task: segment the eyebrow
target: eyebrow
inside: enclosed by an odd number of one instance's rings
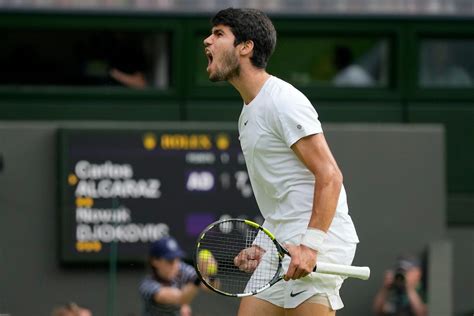
[[[214,34],[218,32],[222,32],[225,33],[224,29],[221,27],[214,27],[214,29],[213,27],[211,31],[212,33],[213,34]]]

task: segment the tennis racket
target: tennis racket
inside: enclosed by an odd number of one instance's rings
[[[272,286],[283,278],[282,263],[283,256],[290,254],[275,238],[271,232],[258,224],[248,220],[240,219],[225,219],[210,224],[200,235],[196,245],[195,258],[195,266],[198,276],[209,289],[226,296],[243,297],[257,294]],[[367,280],[370,275],[370,267],[361,267],[318,262],[312,273],[320,273],[337,275]]]

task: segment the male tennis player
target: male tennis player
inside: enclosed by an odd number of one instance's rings
[[[243,298],[241,302],[238,315],[242,316],[263,315],[335,315],[335,311],[344,306],[338,293],[344,278],[331,275],[319,275],[316,280],[305,278],[313,269],[317,261],[350,265],[353,259],[358,238],[348,211],[345,192],[342,182],[342,175],[326,142],[317,113],[307,98],[290,84],[267,73],[265,69],[276,44],[276,32],[272,23],[266,15],[258,10],[229,8],[219,12],[213,17],[211,35],[204,40],[205,53],[208,58],[207,72],[211,81],[227,81],[237,89],[244,102],[238,125],[241,145],[257,203],[265,220],[264,226],[274,233],[277,239],[286,243],[291,256],[284,264],[286,271],[285,282],[280,282],[257,295]],[[259,260],[260,255],[237,259],[235,264],[242,265],[242,271],[253,265],[245,261]]]

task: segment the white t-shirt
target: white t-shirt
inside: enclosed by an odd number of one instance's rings
[[[264,226],[274,233],[278,240],[283,241],[303,233],[307,228],[312,211],[315,177],[298,158],[290,147],[301,138],[313,134],[322,133],[322,128],[318,119],[318,115],[308,99],[299,91],[287,82],[272,76],[265,83],[256,97],[248,105],[244,104],[238,123],[239,137],[256,201],[265,220]],[[358,238],[348,211],[345,188],[342,187],[335,216],[329,231],[346,241],[358,242]]]

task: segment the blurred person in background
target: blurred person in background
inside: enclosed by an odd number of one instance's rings
[[[383,284],[377,293],[374,300],[373,307],[375,315],[380,316],[427,316],[427,306],[425,302],[425,296],[424,287],[422,281],[423,275],[421,266],[419,260],[415,257],[411,255],[399,257],[393,270],[386,271]]]
[[[472,84],[472,79],[462,65],[458,63],[460,58],[456,58],[456,53],[463,53],[462,47],[442,41],[435,41],[424,44],[421,49],[420,70],[420,82],[423,87],[470,87]]]
[[[51,314],[51,316],[92,316],[92,314],[90,310],[86,308],[82,307],[75,303],[71,302],[61,306],[56,307]]]
[[[354,59],[352,51],[349,47],[341,46],[336,46],[334,50],[334,58],[333,62],[338,72],[332,80],[334,85],[340,87],[361,87],[374,86],[375,82],[371,76],[360,64],[354,63]]]
[[[141,281],[139,288],[140,295],[143,301],[143,316],[191,316],[191,306],[189,305],[198,292],[201,283],[193,266],[186,264],[182,259],[184,254],[177,242],[173,237],[163,237],[152,244],[149,250],[148,266],[152,272]]]

